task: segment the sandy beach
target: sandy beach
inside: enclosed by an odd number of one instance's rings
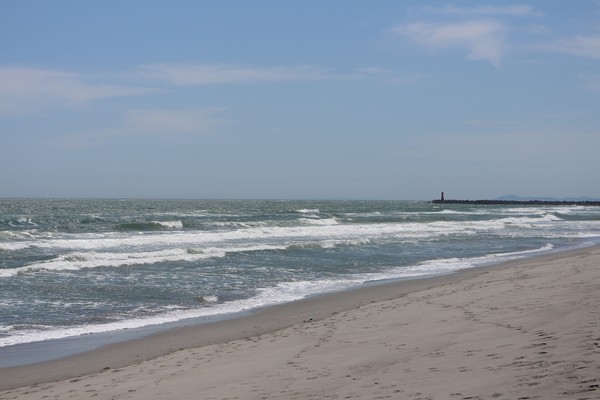
[[[245,317],[202,326],[188,327],[106,347],[99,350],[41,364],[0,369],[0,399],[384,399],[600,399],[600,247],[597,246],[485,268],[466,270],[449,276],[379,285],[270,308]]]

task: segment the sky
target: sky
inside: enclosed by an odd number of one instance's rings
[[[67,1],[0,0],[0,197],[267,199],[346,199],[431,200],[444,191],[448,199],[484,199],[509,194],[550,197],[600,196],[600,1],[441,1],[351,0],[159,1],[149,0]]]

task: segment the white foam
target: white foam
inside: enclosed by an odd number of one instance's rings
[[[208,295],[204,296],[198,296],[198,301],[202,303],[217,303],[219,300],[218,296],[214,295]]]
[[[407,268],[407,271],[413,272],[417,275],[430,274],[438,274],[451,272],[459,270],[481,266],[493,263],[498,263],[523,258],[529,255],[539,253],[546,252],[552,250],[554,246],[549,243],[544,246],[537,249],[514,252],[499,253],[484,255],[485,256],[466,258],[452,258],[426,261],[426,262]]]
[[[559,221],[563,221],[563,219],[551,213],[545,213],[533,216],[508,217],[500,219],[499,221],[505,224],[507,228],[516,227],[524,229],[523,234],[526,235],[528,230],[531,231],[536,230],[545,229],[551,224]]]
[[[18,218],[17,221],[20,224],[25,224],[29,225],[38,226],[35,222],[32,221],[32,218],[28,217],[20,217],[22,218]],[[12,225],[12,223],[9,223],[9,225],[14,226],[16,225]]]
[[[443,209],[443,210],[432,213],[435,214],[465,214],[465,212],[458,211],[454,210],[447,209]]]
[[[275,244],[295,238],[309,241],[322,240],[374,239],[383,237],[402,238],[406,239],[465,233],[493,231],[497,232],[511,225],[516,226],[530,227],[534,224],[557,221],[560,219],[553,215],[547,215],[542,218],[520,217],[510,217],[502,219],[478,221],[437,221],[431,222],[343,224],[334,218],[320,219],[304,219],[302,225],[292,226],[263,226],[239,227],[235,229],[212,231],[184,231],[108,233],[99,234],[95,233],[71,235],[65,234],[59,237],[4,243],[0,244],[4,248],[9,250],[35,247],[46,249],[72,251],[103,251],[116,250],[120,252],[173,247],[202,247],[206,246],[227,247],[227,243],[243,241],[247,243],[257,242]]]
[[[271,250],[282,250],[287,247],[283,245],[257,245],[253,246],[232,247],[227,249],[211,247],[200,249],[185,249],[179,248],[149,252],[125,253],[85,252],[76,252],[63,255],[52,260],[40,262],[17,268],[9,269],[0,269],[0,277],[10,277],[22,274],[46,271],[75,271],[84,269],[104,267],[120,267],[151,264],[163,262],[194,261],[209,258],[225,257],[229,253],[249,252]]]
[[[296,226],[266,226],[263,220],[258,224],[242,222],[216,222],[212,223],[229,229],[215,231],[197,231],[129,232],[94,234],[63,235],[55,238],[38,238],[34,240],[19,242],[18,247],[35,246],[43,248],[79,250],[99,250],[117,247],[170,246],[176,243],[194,244],[198,245],[236,240],[264,240],[289,238],[294,236],[312,238],[354,237],[358,238],[364,235],[376,236],[399,233],[406,237],[420,237],[421,233],[442,234],[460,233],[464,231],[484,231],[505,229],[507,225],[529,228],[539,223],[562,221],[560,217],[539,209],[523,209],[519,214],[506,211],[507,217],[490,220],[470,221],[443,221],[404,223],[394,222],[379,223],[345,224],[334,218],[322,218],[309,214],[319,210],[313,209],[301,209],[305,216],[300,219],[301,224]],[[164,226],[180,229],[183,225],[180,220],[160,222]]]
[[[31,330],[16,332],[10,337],[0,338],[0,347],[26,343],[78,336],[95,333],[100,333],[158,325],[180,321],[186,319],[229,314],[255,309],[270,305],[293,301],[306,297],[307,295],[342,289],[351,286],[356,281],[348,280],[335,281],[300,282],[283,283],[271,288],[260,289],[257,296],[247,299],[239,300],[218,304],[211,303],[207,306],[194,309],[168,311],[162,314],[146,318],[137,318],[110,323],[62,328],[50,330]]]
[[[398,222],[341,224],[336,218],[315,219],[302,217],[302,224],[291,226],[255,226],[207,231],[183,231],[176,229],[158,232],[123,232],[76,234],[61,234],[51,233],[36,235],[31,231],[17,234],[17,241],[0,241],[0,249],[12,251],[35,247],[63,255],[51,260],[32,264],[14,269],[0,269],[0,278],[38,271],[69,271],[87,268],[128,266],[177,261],[193,261],[210,257],[224,257],[227,253],[246,251],[276,250],[302,245],[329,247],[346,244],[394,241],[398,243],[412,242],[422,239],[431,239],[452,235],[476,235],[489,232],[499,236],[515,238],[532,236],[552,238],[567,237],[597,237],[600,221],[566,221],[552,213],[541,210],[522,209],[529,212],[526,216],[508,212],[502,219],[471,221]],[[182,225],[180,219],[161,223],[177,228]],[[558,229],[553,228],[555,223]]]
[[[310,225],[319,225],[323,226],[334,225],[338,225],[339,221],[335,218],[320,219],[306,218],[301,218],[297,221]]]
[[[172,229],[182,229],[183,225],[182,221],[178,220],[174,221],[152,221],[152,223],[156,224],[165,228]]]
[[[4,243],[0,242],[0,250],[16,251],[25,249],[32,246],[30,243],[16,242],[12,242]]]
[[[298,209],[300,210],[296,210],[296,212],[304,214],[316,214],[320,213],[320,210],[318,209]]]

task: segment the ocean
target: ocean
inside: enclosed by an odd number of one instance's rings
[[[266,306],[377,282],[439,274],[593,244],[600,243],[600,208],[579,206],[452,205],[402,201],[132,200],[0,199],[0,358],[22,345],[143,329],[151,329],[232,316]]]

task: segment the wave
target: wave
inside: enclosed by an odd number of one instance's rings
[[[39,232],[35,229],[29,229],[25,230],[0,230],[0,250],[19,250],[31,246],[32,242],[36,240],[39,236]]]
[[[150,316],[133,318],[109,323],[49,329],[45,326],[34,329],[22,329],[15,331],[5,326],[0,332],[12,334],[6,337],[0,337],[0,347],[78,336],[96,333],[101,333],[174,323],[189,319],[232,314],[302,299],[314,295],[349,289],[365,283],[394,279],[402,279],[449,273],[458,270],[527,257],[535,253],[543,253],[553,249],[552,245],[548,244],[540,248],[516,252],[491,254],[479,257],[431,260],[410,266],[390,268],[382,272],[358,274],[336,279],[326,279],[306,281],[282,282],[273,286],[259,289],[254,297],[223,302],[215,295],[198,295],[199,308],[188,309],[173,305],[163,307],[159,310],[153,310]]]
[[[135,252],[146,250],[150,251],[163,248],[184,247],[190,248],[219,247],[227,248],[233,244],[237,246],[262,244],[279,245],[295,241],[304,242],[334,240],[405,240],[442,237],[450,235],[470,235],[488,233],[513,237],[527,237],[533,234],[537,235],[556,234],[549,227],[554,223],[561,223],[560,232],[566,232],[569,226],[562,223],[572,224],[573,230],[581,228],[552,213],[545,213],[541,215],[527,216],[510,216],[489,220],[457,221],[447,220],[424,222],[347,223],[334,218],[317,219],[305,218],[291,226],[237,226],[230,229],[200,230],[179,230],[181,221],[161,222],[174,228],[168,229],[154,222],[148,223],[158,227],[155,231],[116,232],[75,234],[55,234],[39,238],[23,237],[16,240],[0,241],[0,250],[20,250],[32,247],[58,252],[104,251]],[[588,229],[596,229],[600,221],[590,221]]]
[[[34,222],[33,222],[32,218],[28,217],[21,217],[14,220],[10,220],[8,223],[9,226],[17,228],[21,227],[30,226],[38,226],[38,224]]]
[[[210,303],[216,303],[219,301],[219,297],[215,295],[206,295],[202,296],[197,296],[196,299],[199,303],[203,304]]]
[[[271,287],[262,288],[257,291],[257,295],[246,299],[242,299],[219,303],[218,298],[199,296],[204,299],[210,298],[217,301],[210,301],[200,302],[200,307],[192,309],[180,309],[170,310],[169,307],[164,307],[165,312],[146,317],[141,317],[101,324],[56,328],[51,330],[41,329],[35,329],[19,331],[8,337],[0,337],[0,347],[86,335],[95,334],[160,325],[179,322],[191,319],[221,315],[228,315],[256,309],[267,306],[299,300],[311,295],[336,291],[359,285],[364,282],[364,277],[358,276],[354,278],[310,281],[284,282]]]
[[[153,221],[137,222],[123,223],[116,226],[116,230],[121,231],[153,231],[167,229],[182,229],[183,225],[182,221],[176,220],[178,221]]]
[[[341,246],[355,246],[369,244],[369,239],[364,240],[330,240],[306,242],[294,242],[278,245],[264,244],[249,246],[218,248],[220,247],[192,248],[177,248],[158,251],[118,253],[102,252],[73,252],[59,256],[51,260],[38,262],[21,267],[9,269],[0,269],[0,279],[20,275],[40,272],[65,271],[77,271],[85,269],[129,267],[169,262],[191,262],[213,258],[223,258],[230,254],[266,251],[277,251],[295,249],[318,248],[326,249]]]
[[[300,218],[298,221],[304,224],[313,225],[319,225],[323,226],[334,225],[338,225],[339,221],[335,218],[320,219],[310,218]]]
[[[272,250],[284,250],[287,246],[263,245],[227,248],[184,249],[179,248],[159,251],[127,253],[107,253],[103,252],[69,253],[47,261],[39,262],[16,268],[8,269],[0,269],[0,277],[10,277],[30,273],[56,271],[76,271],[84,269],[107,267],[124,267],[140,265],[146,265],[167,262],[191,262],[211,258],[221,258],[231,253],[250,252]]]
[[[544,213],[543,215],[528,217],[509,217],[500,219],[501,222],[508,226],[516,226],[524,228],[534,228],[536,224],[552,222],[561,221],[564,219],[552,213]]]
[[[294,211],[300,213],[305,214],[316,214],[320,213],[320,210],[318,209],[300,209]]]
[[[175,220],[177,221],[152,221],[152,222],[161,226],[168,229],[183,229],[183,222],[179,220]]]
[[[504,262],[528,257],[534,254],[539,254],[551,251],[555,247],[551,244],[546,244],[540,248],[515,252],[495,253],[477,257],[463,258],[452,258],[426,261],[411,267],[407,268],[407,271],[411,271],[414,276],[443,274],[460,270]]]
[[[458,211],[454,210],[447,209],[443,209],[443,210],[432,213],[435,214],[465,214],[465,212]]]

